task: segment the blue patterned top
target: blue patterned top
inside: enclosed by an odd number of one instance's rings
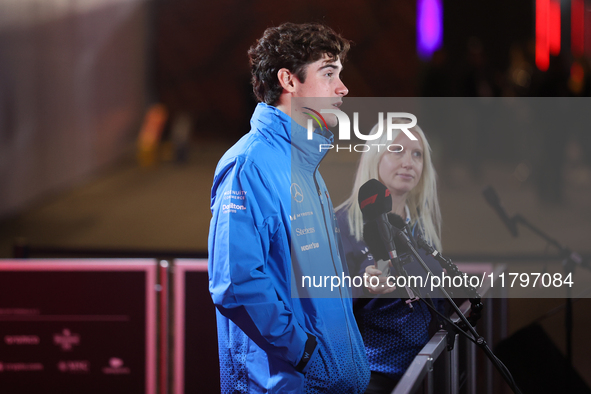
[[[430,309],[421,301],[412,302],[413,308],[409,307],[403,298],[394,298],[390,295],[373,297],[368,303],[367,295],[362,299],[363,292],[358,289],[354,289],[354,295],[358,297],[355,302],[355,314],[363,339],[371,371],[383,373],[398,382],[414,358],[422,348],[430,340],[429,329],[432,318]],[[354,236],[350,234],[346,210],[340,210],[336,213],[347,262],[351,275],[363,275],[367,266],[374,264],[374,260],[364,241],[357,241]],[[411,275],[419,275],[427,277],[422,268],[413,257],[410,263],[404,265],[405,270]],[[418,252],[436,276],[441,274],[442,270],[439,264],[434,259],[423,252]],[[434,299],[435,306],[441,311],[443,307],[442,299]],[[413,229],[413,236],[419,227],[415,225]]]

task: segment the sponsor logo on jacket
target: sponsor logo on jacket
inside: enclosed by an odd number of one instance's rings
[[[291,215],[290,216],[290,220],[292,221],[296,220],[301,217],[304,217],[313,215],[313,212],[311,211],[307,211],[309,212],[303,212]]]
[[[309,227],[311,228],[296,228],[296,232],[297,236],[311,234],[315,233],[315,228],[313,227]]]
[[[242,200],[246,200],[246,195],[247,191],[242,191],[228,190],[230,191],[226,191],[222,194],[224,195],[223,199],[226,200],[231,199]]]
[[[296,202],[300,203],[303,201],[304,197],[303,192],[301,188],[298,184],[294,183],[290,186],[290,190],[292,197]]]
[[[313,242],[312,243],[305,245],[301,246],[301,251],[308,251],[314,249],[316,249],[320,247],[319,243]]]
[[[246,207],[243,205],[236,204],[232,203],[228,204],[222,204],[222,209],[223,213],[227,213],[230,212],[234,213],[241,210],[244,211],[246,210]]]

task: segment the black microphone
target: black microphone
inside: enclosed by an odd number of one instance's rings
[[[392,226],[398,229],[407,231],[406,230],[407,225],[405,220],[400,216],[396,214],[392,213],[391,212],[388,216],[389,222]]]
[[[371,179],[359,188],[358,200],[364,221],[363,236],[364,240],[367,245],[369,250],[376,260],[390,261],[396,275],[400,276],[404,275],[396,250],[393,228],[388,220],[388,214],[392,208],[392,198],[388,189],[382,183],[375,179]],[[411,302],[417,299],[410,288],[406,286],[407,293],[410,299],[408,304],[411,309],[413,308]]]
[[[500,199],[493,187],[490,186],[483,190],[483,195],[487,202],[496,212],[510,232],[514,237],[518,236],[517,226],[514,220],[510,218],[505,210],[500,203]]]
[[[392,229],[387,217],[388,212],[392,210],[392,201],[389,190],[380,182],[375,179],[371,179],[359,188],[358,201],[363,217],[364,222],[363,235],[364,240],[373,256],[378,260],[384,260],[397,259],[397,256]]]

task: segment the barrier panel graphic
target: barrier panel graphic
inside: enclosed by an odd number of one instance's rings
[[[220,393],[219,365],[215,307],[212,302],[208,287],[207,260],[203,259],[177,259],[174,263],[174,288],[173,292],[174,314],[174,340],[173,393],[177,394],[190,393]]]
[[[157,265],[155,260],[76,260],[57,259],[53,260],[0,260],[0,385],[2,393],[26,393],[49,392],[72,393],[156,393],[156,291]]]

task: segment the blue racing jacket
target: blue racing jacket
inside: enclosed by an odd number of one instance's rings
[[[370,372],[362,340],[353,315],[350,288],[317,288],[301,283],[304,277],[316,278],[349,275],[341,260],[344,255],[329,194],[317,168],[326,152],[319,152],[319,143],[332,143],[332,133],[314,133],[312,140],[308,140],[306,130],[277,108],[261,103],[257,107],[251,120],[251,131],[237,142],[221,159],[216,169],[211,197],[212,218],[209,235],[209,287],[217,312],[218,337],[222,393],[362,393],[368,384]]]

